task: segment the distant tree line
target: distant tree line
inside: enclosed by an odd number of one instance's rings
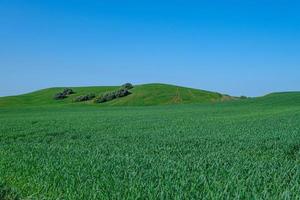
[[[54,99],[57,100],[65,99],[66,98],[70,95],[75,93],[72,89],[68,88],[65,88],[63,91],[56,94],[55,93]]]
[[[94,100],[95,103],[103,103],[119,98],[127,96],[131,94],[130,89],[134,88],[134,87],[131,83],[127,83],[123,85],[118,89],[114,91],[112,91],[106,92],[98,96],[97,97],[94,93],[90,93],[85,95],[77,96],[74,100],[74,102],[82,102],[87,101]],[[68,88],[65,88],[63,91],[56,94],[55,94],[54,98],[55,100],[59,100],[67,98],[70,95],[75,93],[72,89]]]
[[[79,102],[88,101],[93,99],[97,96],[93,93],[91,93],[89,94],[76,97],[74,101],[77,102]]]
[[[118,98],[124,97],[129,95],[132,93],[129,90],[133,88],[133,85],[129,83],[127,83],[123,85],[122,84],[121,88],[115,91],[107,92],[103,94],[96,98],[94,102],[97,103],[104,103],[115,99]]]

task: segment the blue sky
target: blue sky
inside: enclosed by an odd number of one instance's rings
[[[241,1],[236,0],[216,1],[155,1],[131,0],[125,1],[103,0],[74,0],[70,1],[52,0],[0,0],[0,96],[18,94],[47,87],[62,86],[109,85],[119,85],[125,82],[131,82],[135,84],[157,82],[169,83],[215,91],[233,95],[241,95],[256,96],[275,91],[285,91],[300,90],[300,3],[296,1],[257,0]]]

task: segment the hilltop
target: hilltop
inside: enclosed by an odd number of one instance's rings
[[[78,105],[87,104],[101,106],[139,106],[162,105],[187,104],[217,103],[220,102],[232,102],[236,105],[261,105],[265,106],[290,105],[300,105],[300,92],[282,92],[272,93],[261,97],[249,98],[246,99],[234,97],[215,92],[214,92],[167,84],[154,83],[150,84],[135,85],[133,89],[130,89],[130,95],[100,104],[96,104],[92,100],[84,102],[73,102],[77,97],[93,93],[98,96],[118,90],[121,86],[101,86],[79,87],[67,87],[75,91],[75,94],[70,95],[69,97],[61,100],[54,100],[54,95],[60,92],[66,87],[48,88],[21,95],[4,97],[0,97],[0,107],[36,106],[59,105]]]
[[[77,199],[83,197],[87,199],[130,199],[134,198],[155,199],[161,196],[172,199],[181,199],[185,197],[180,194],[187,194],[198,199],[239,198],[248,199],[269,197],[269,199],[278,199],[288,193],[293,194],[290,199],[299,199],[300,194],[296,186],[299,180],[292,169],[297,169],[300,158],[300,92],[275,93],[255,98],[237,98],[240,100],[226,101],[236,98],[212,92],[164,84],[135,85],[130,91],[131,94],[103,103],[96,104],[92,101],[82,102],[73,102],[77,97],[91,93],[102,94],[120,90],[120,86],[104,87],[89,87],[51,88],[17,96],[0,98],[0,199]],[[59,93],[66,93],[67,97],[57,100],[53,98]],[[112,106],[114,105],[173,105],[169,106]],[[243,191],[243,196],[239,195],[236,191]],[[292,172],[291,176],[287,176],[287,172]],[[157,187],[158,178],[161,186]],[[171,104],[186,104],[176,106]]]
[[[125,97],[101,104],[102,105],[116,105],[120,106],[127,105],[125,106],[160,105],[182,104],[201,103],[207,103],[220,102],[233,99],[232,97],[215,92],[213,92],[202,90],[184,87],[166,84],[153,83],[155,84],[151,84],[135,85],[133,89],[130,90],[131,94]],[[58,101],[53,99],[54,95],[63,90],[63,87],[50,88],[41,90],[26,94],[16,96],[2,97],[0,99],[0,107],[13,106],[30,106],[53,105],[58,105],[75,104],[74,99],[79,96],[91,93],[98,95],[117,90],[120,86],[94,86],[92,87],[69,87],[76,92],[68,98]],[[92,100],[87,102],[77,103],[78,104],[92,104]]]

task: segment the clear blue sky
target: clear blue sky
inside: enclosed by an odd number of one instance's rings
[[[108,0],[74,0],[70,1],[54,0],[0,0],[0,96],[17,94],[47,87],[60,86],[109,85],[119,85],[125,82],[131,82],[135,84],[155,82],[169,83],[215,91],[235,95],[257,96],[276,91],[300,90],[300,1],[253,0],[193,1],[162,1],[124,0],[120,1]]]

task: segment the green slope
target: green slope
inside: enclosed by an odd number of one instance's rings
[[[272,93],[267,95],[263,97],[257,98],[257,103],[259,103],[271,105],[290,105],[288,106],[296,105],[300,105],[300,92],[282,92],[280,93]]]
[[[100,105],[120,105],[118,106],[127,105],[160,105],[179,104],[200,103],[217,102],[229,99],[227,96],[224,96],[218,93],[195,89],[164,84],[145,84],[143,85],[137,85],[134,89],[130,90],[132,94],[126,97],[117,99],[110,102],[105,103]],[[52,88],[41,90],[27,94],[16,96],[4,97],[0,98],[0,107],[15,106],[29,106],[52,105],[80,104],[83,103],[74,103],[73,101],[77,96],[84,95],[90,93],[94,93],[98,95],[108,91],[118,90],[119,86],[100,86],[98,87],[70,87],[77,93],[72,95],[66,99],[62,100],[54,100],[53,97],[56,93],[60,92],[64,88]],[[84,102],[87,103],[93,103],[91,102]]]
[[[292,92],[272,93],[262,97],[253,98],[245,100],[231,102],[230,100],[237,99],[237,98],[232,97],[213,92],[165,84],[157,84],[150,84],[136,85],[131,91],[131,95],[101,104],[94,104],[101,106],[133,106],[156,105],[188,104],[207,103],[211,103],[228,101],[238,106],[240,104],[249,104],[267,106],[290,105],[300,105],[300,92]],[[55,105],[70,105],[93,104],[92,101],[80,103],[72,102],[76,97],[90,93],[95,93],[96,95],[100,95],[106,92],[116,90],[121,86],[94,86],[90,87],[71,87],[76,93],[63,100],[54,100],[53,96],[57,93],[62,91],[64,87],[61,87],[45,89],[22,95],[5,97],[0,97],[0,107],[36,106]]]
[[[236,106],[240,105],[259,106],[267,107],[282,106],[290,106],[288,107],[295,106],[300,106],[300,92],[280,92],[276,93],[272,93],[261,97],[252,98],[244,100],[241,100],[233,104],[237,105]]]
[[[107,86],[104,86],[100,87],[69,87],[71,88],[77,93],[63,100],[54,100],[53,98],[55,94],[62,91],[64,87],[61,87],[45,89],[30,93],[22,95],[5,97],[0,98],[0,106],[2,107],[19,106],[31,106],[52,105],[63,105],[73,103],[74,98],[78,97],[76,96],[84,95],[88,93],[93,93],[100,94],[105,92],[114,90],[119,87]]]
[[[274,93],[261,97],[215,104],[197,104],[162,106],[135,106],[127,107],[107,106],[102,109],[94,109],[100,106],[63,106],[68,104],[81,105],[71,101],[76,96],[90,92],[100,93],[109,90],[114,90],[119,87],[86,87],[82,88],[73,88],[78,94],[62,101],[51,100],[54,94],[63,88],[46,89],[20,96],[0,98],[0,116],[0,199],[13,199],[16,194],[22,199],[154,199],[160,197],[171,199],[281,199],[285,197],[292,199],[300,199],[299,181],[300,143],[300,92]],[[221,101],[228,98],[216,93],[162,84],[137,85],[132,91],[133,95],[102,105],[148,105]],[[48,105],[39,107],[36,105]]]
[[[131,90],[132,94],[126,97],[115,100],[107,103],[107,104],[112,105],[159,105],[178,104],[201,103],[213,102],[222,100],[223,95],[217,93],[201,90],[171,85],[163,84],[148,84],[144,85],[137,86]]]
[[[96,106],[57,106],[6,108],[0,108],[0,199],[9,199],[16,194],[20,194],[20,199],[157,199],[161,198],[166,199],[285,199],[300,199],[299,181],[300,145],[300,118],[299,93],[270,94],[260,98],[216,104],[197,104],[162,106],[143,106],[119,107],[109,106],[100,109]]]

